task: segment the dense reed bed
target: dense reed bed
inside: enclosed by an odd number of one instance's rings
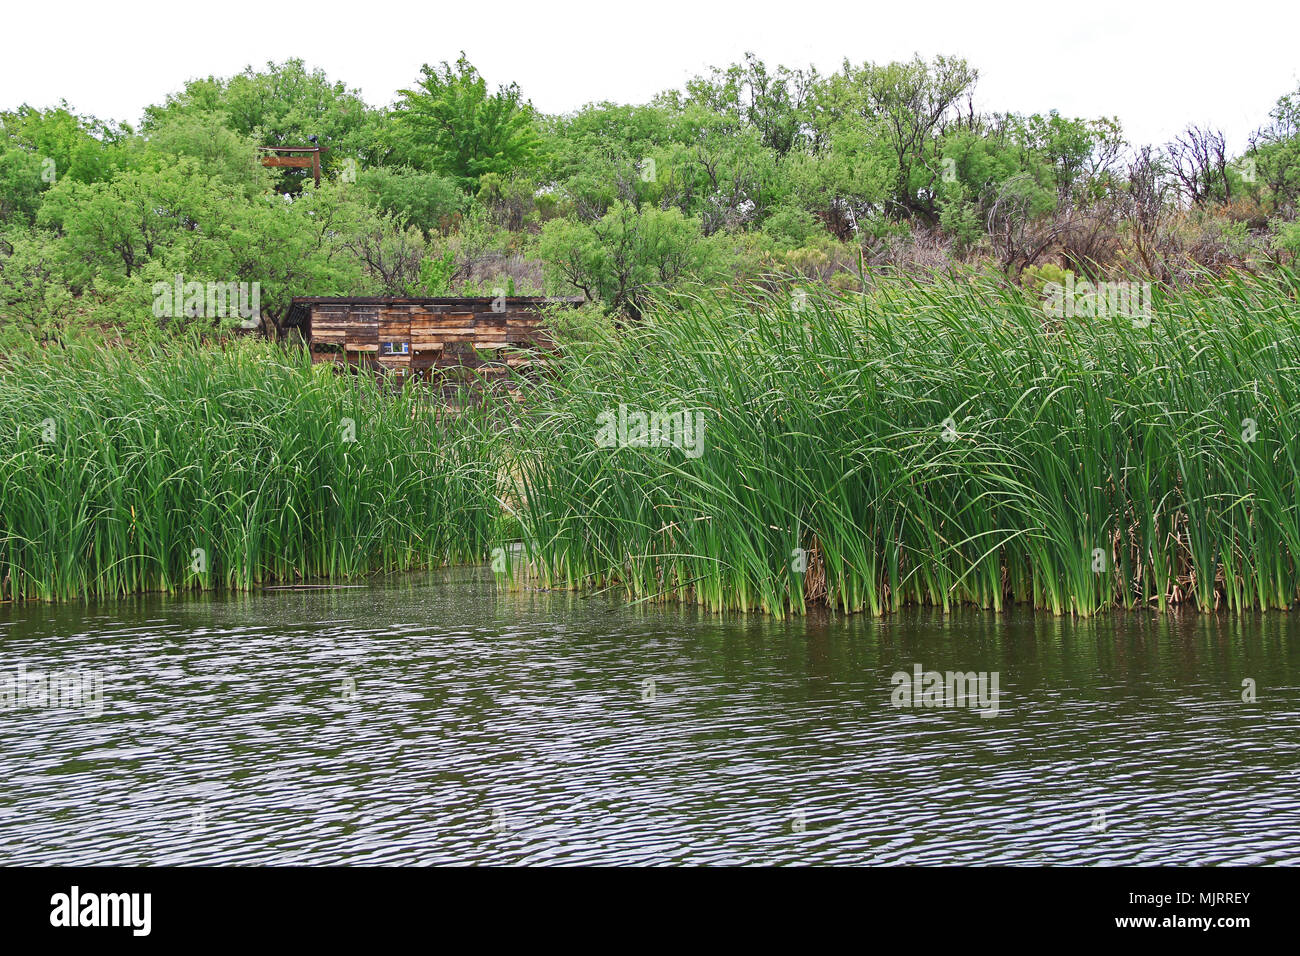
[[[699,296],[650,313],[644,322],[598,341],[573,343],[555,381],[534,399],[542,411],[521,435],[519,516],[526,543],[511,572],[558,588],[615,587],[638,599],[695,601],[709,608],[801,613],[812,603],[879,614],[911,603],[1001,608],[1012,602],[1083,616],[1110,607],[1285,608],[1300,595],[1300,439],[1295,431],[1300,390],[1300,276],[1283,271],[1264,279],[1237,277],[1155,294],[1150,322],[1129,317],[1048,318],[1036,297],[991,279],[880,282],[869,295],[820,293],[755,297]],[[641,447],[631,431],[613,448],[597,432],[621,406],[646,412],[700,411],[706,428],[697,458],[678,447]]]
[[[149,353],[79,346],[10,354],[0,372],[0,599],[49,599],[214,587],[249,588],[263,584],[484,559],[497,517],[497,447],[493,423],[481,412],[437,413],[419,403],[412,390],[393,395],[367,377],[339,376],[324,366],[312,367],[300,352],[245,341],[222,348],[180,342],[166,352]]]

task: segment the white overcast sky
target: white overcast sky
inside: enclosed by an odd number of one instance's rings
[[[752,50],[769,62],[834,70],[846,56],[856,63],[955,53],[980,69],[977,107],[1028,112],[1054,109],[1075,116],[1118,115],[1131,142],[1162,143],[1190,122],[1222,128],[1239,150],[1279,96],[1300,86],[1300,1],[1250,0],[1234,3],[1149,3],[1142,0],[994,2],[931,0],[880,4],[864,0],[598,0],[594,2],[443,2],[225,0],[199,5],[179,1],[71,3],[16,2],[4,8],[4,54],[0,58],[0,108],[55,105],[61,97],[82,112],[129,122],[194,76],[223,75],[295,55],[361,91],[372,105],[389,103],[398,89],[411,84],[422,63],[454,60],[462,48],[490,83],[516,81],[538,109],[560,113],[597,99],[636,104],[714,65],[726,65]]]

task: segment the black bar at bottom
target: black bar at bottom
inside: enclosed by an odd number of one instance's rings
[[[812,938],[834,932],[867,942],[892,928],[913,939],[1040,941],[1106,938],[1184,941],[1195,935],[1226,946],[1265,933],[1287,932],[1295,909],[1296,872],[1286,868],[1218,869],[1104,869],[942,868],[729,870],[451,869],[343,868],[32,869],[0,867],[0,922],[10,943],[30,939],[90,943],[114,939],[123,944],[263,942],[326,943],[402,941],[413,936],[432,941],[452,927],[486,943],[517,933],[532,941],[653,941],[760,938],[779,928]]]

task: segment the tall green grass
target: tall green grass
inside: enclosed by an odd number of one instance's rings
[[[710,608],[802,613],[812,603],[879,614],[910,604],[1001,608],[1012,602],[1083,616],[1108,607],[1284,608],[1296,602],[1300,587],[1300,276],[1284,271],[1263,280],[1239,276],[1157,294],[1149,327],[1127,317],[1050,319],[1035,297],[990,278],[879,282],[870,294],[699,295],[650,312],[643,323],[569,346],[555,379],[532,398],[539,413],[521,432],[516,511],[524,529],[524,551],[512,573],[559,588],[615,587],[636,599],[693,601]],[[703,455],[691,459],[675,448],[599,447],[595,441],[597,416],[621,405],[643,410],[701,410],[707,416]]]
[[[394,395],[368,376],[337,375],[329,366],[312,367],[303,355],[258,342],[221,347],[179,343],[164,353],[81,346],[6,355],[0,378],[0,599],[50,599],[217,587],[237,588],[483,559],[499,518],[497,424],[474,408],[455,414],[430,409],[409,389]]]

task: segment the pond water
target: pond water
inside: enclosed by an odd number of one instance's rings
[[[788,622],[629,605],[611,596],[497,591],[484,569],[454,569],[349,589],[135,600],[85,606],[0,605],[0,862],[40,864],[355,864],[682,863],[709,864],[1225,864],[1300,863],[1300,619],[1284,613],[1243,618],[1117,614],[1082,622],[1026,613],[913,611],[887,618],[817,616]],[[928,671],[986,674],[985,698],[946,706],[907,706],[905,692],[930,689]]]

